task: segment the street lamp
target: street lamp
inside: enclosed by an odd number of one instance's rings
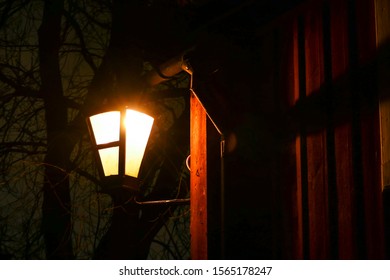
[[[224,257],[224,166],[223,162],[225,141],[221,131],[203,106],[193,88],[193,72],[187,58],[183,54],[164,64],[161,68],[149,74],[146,78],[148,85],[153,86],[167,79],[183,70],[190,74],[190,112],[190,151],[191,157],[190,180],[190,188],[191,198],[147,201],[139,201],[136,196],[132,201],[139,205],[174,204],[186,204],[190,202],[191,218],[190,226],[191,236],[191,255],[193,259],[207,259],[207,142],[206,136],[207,118],[211,121],[221,137],[220,145],[221,149],[221,256]],[[125,107],[119,110],[106,111],[86,118],[98,160],[98,169],[107,192],[111,193],[113,186],[122,190],[129,190],[136,195],[139,189],[138,174],[153,123],[153,118],[143,113]]]
[[[151,116],[137,111],[126,106],[122,106],[121,108],[102,112],[88,117],[87,122],[97,158],[99,174],[102,180],[104,188],[108,190],[113,187],[122,187],[137,192],[139,183],[138,176],[142,161],[154,120]]]

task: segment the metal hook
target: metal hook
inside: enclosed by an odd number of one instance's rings
[[[190,167],[189,162],[191,155],[187,155],[189,156],[186,158],[186,164],[187,168],[191,173],[191,171]]]

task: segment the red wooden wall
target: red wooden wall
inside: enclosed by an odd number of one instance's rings
[[[272,27],[278,38],[279,69],[281,85],[278,93],[281,100],[280,111],[287,123],[288,133],[280,154],[282,179],[280,189],[277,193],[283,195],[282,206],[285,214],[282,225],[284,240],[282,258],[311,259],[379,259],[385,257],[380,162],[380,137],[378,96],[375,81],[375,58],[376,50],[375,15],[375,2],[370,0],[330,0],[328,1],[307,1]]]

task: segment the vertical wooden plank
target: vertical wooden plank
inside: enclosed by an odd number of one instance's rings
[[[367,251],[365,256],[370,259],[384,258],[384,234],[381,184],[380,165],[381,161],[380,157],[379,106],[379,100],[376,85],[375,69],[373,66],[372,61],[376,53],[375,6],[374,0],[356,0],[356,22],[357,38],[358,59],[357,64],[365,70],[357,76],[357,82],[359,86],[360,102],[362,110],[361,117],[361,148],[363,179],[364,210],[366,242]]]
[[[302,169],[301,160],[301,137],[298,133],[295,138],[295,142],[293,148],[295,148],[296,162],[296,187],[294,197],[296,201],[296,207],[294,213],[296,220],[296,247],[294,251],[296,259],[303,259],[304,255],[303,250],[303,231],[302,196],[302,188],[301,167]],[[300,93],[299,84],[299,69],[298,46],[298,19],[296,18],[293,25],[293,43],[292,47],[293,51],[293,94],[292,105],[295,105],[299,99],[299,91]]]
[[[331,36],[331,14],[329,2],[328,1],[323,4],[322,11],[322,25],[323,39],[324,83],[323,87],[324,93],[324,100],[325,120],[326,142],[327,164],[327,175],[328,203],[327,207],[328,211],[329,241],[329,253],[328,257],[332,259],[337,259],[338,257],[339,240],[338,235],[338,220],[339,222],[338,201],[336,171],[335,144],[335,129],[334,129],[336,121],[334,113],[334,94],[332,90],[332,83],[333,79],[332,74],[332,51],[331,47],[332,43]]]
[[[293,155],[295,155],[295,168],[296,180],[294,185],[293,197],[295,206],[293,209],[293,213],[295,232],[295,236],[294,240],[295,244],[294,253],[293,257],[296,259],[303,259],[304,255],[303,248],[304,248],[303,241],[303,221],[302,198],[302,180],[301,176],[302,172],[301,157],[301,135],[297,134],[296,133],[295,140],[292,144],[291,149],[293,151]],[[292,25],[292,62],[291,69],[292,67],[291,87],[292,91],[290,94],[289,104],[291,107],[295,106],[299,99],[300,92],[299,77],[299,72],[298,27],[298,20],[299,19],[295,18]]]
[[[300,217],[301,224],[302,246],[302,255],[304,259],[309,259],[310,255],[309,249],[309,229],[308,184],[307,152],[307,143],[306,138],[307,130],[305,121],[305,117],[300,116],[298,120],[299,124],[298,130],[299,132],[298,138],[296,142],[296,148],[299,153],[297,156],[297,182],[299,186],[297,195],[299,195],[298,200],[300,207],[301,219]],[[300,15],[297,20],[298,33],[297,38],[298,71],[298,82],[297,95],[298,101],[306,100],[306,54],[305,47],[306,43],[305,32],[305,15]],[[302,114],[302,108],[298,114]]]
[[[376,32],[376,43],[378,51],[377,65],[378,73],[378,88],[380,101],[380,115],[381,151],[381,165],[382,187],[384,214],[385,239],[386,247],[386,259],[390,258],[390,202],[389,198],[390,190],[390,96],[390,79],[387,78],[390,77],[390,55],[388,50],[390,45],[390,1],[386,0],[375,0]]]
[[[202,259],[208,259],[207,225],[207,140],[207,135],[206,112],[194,93],[191,93],[190,102],[190,151],[191,157],[190,166],[191,170],[190,175],[190,193],[191,199],[190,208],[191,214],[190,223],[191,245],[191,258],[199,260]]]
[[[288,133],[286,143],[282,143],[281,152],[281,162],[280,166],[281,170],[280,182],[283,195],[282,208],[284,214],[283,219],[283,231],[284,249],[282,253],[282,258],[287,259],[303,259],[303,235],[302,212],[302,195],[301,172],[301,137],[299,133],[295,131],[284,131],[284,133]],[[289,23],[279,29],[279,43],[278,54],[280,57],[279,61],[280,81],[280,114],[283,119],[288,119],[295,123],[286,123],[289,128],[297,126],[294,119],[284,117],[296,105],[299,98],[299,72],[298,49],[298,20],[296,17],[291,19]]]
[[[309,257],[312,259],[325,259],[329,258],[329,235],[328,212],[328,187],[327,153],[326,144],[327,146],[326,132],[323,126],[326,116],[322,112],[315,123],[316,128],[309,128],[306,139],[307,155],[308,202],[309,220]],[[306,96],[308,97],[319,93],[324,81],[323,56],[322,12],[320,7],[312,7],[305,15],[305,51],[306,73]]]
[[[354,200],[353,160],[352,147],[352,126],[350,102],[350,92],[345,85],[345,76],[348,70],[348,66],[349,62],[348,57],[348,22],[347,1],[343,0],[330,0],[330,19],[331,49],[332,57],[331,57],[333,88],[335,101],[334,106],[335,121],[336,125],[334,129],[335,162],[338,205],[338,257],[341,259],[353,259],[357,258],[356,245],[356,216]]]
[[[376,44],[379,51],[380,59],[378,59],[378,86],[380,102],[381,139],[381,158],[382,180],[382,189],[386,188],[390,188],[390,100],[389,96],[390,88],[390,80],[387,78],[390,76],[389,65],[389,57],[384,49],[389,47],[390,37],[390,1],[386,0],[375,0],[376,20]]]

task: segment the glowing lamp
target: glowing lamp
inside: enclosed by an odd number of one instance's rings
[[[87,118],[90,133],[96,152],[99,172],[102,179],[106,186],[113,185],[119,185],[133,189],[137,189],[137,180],[142,161],[154,120],[153,118],[148,115],[128,108],[123,108],[125,109],[109,111],[93,115]]]

